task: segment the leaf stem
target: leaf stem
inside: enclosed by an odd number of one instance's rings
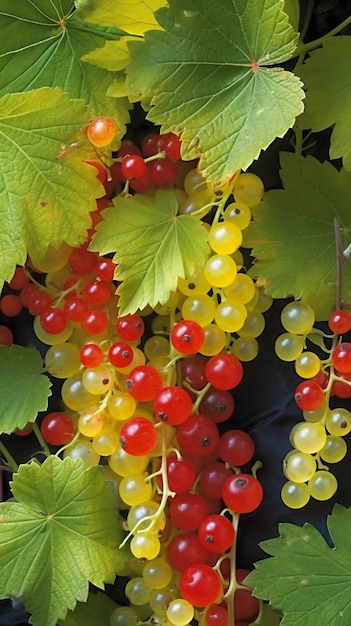
[[[350,16],[344,20],[337,26],[333,29],[324,35],[310,42],[303,44],[305,43],[298,44],[298,45],[292,58],[298,57],[302,54],[306,55],[305,54],[323,45],[327,38],[329,38],[339,33],[351,23],[351,16]]]
[[[42,435],[39,427],[37,423],[35,421],[33,424],[33,432],[35,435],[41,447],[41,449],[45,456],[47,457],[51,456],[52,453],[48,445],[44,439]]]

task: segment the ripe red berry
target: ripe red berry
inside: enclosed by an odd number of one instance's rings
[[[126,381],[126,388],[132,397],[139,402],[146,402],[153,401],[161,390],[163,385],[163,381],[161,376],[157,369],[149,365],[140,365],[131,370]]]
[[[312,380],[307,380],[302,382],[296,387],[294,396],[297,406],[302,410],[309,411],[313,411],[319,408],[323,402],[324,398],[324,393],[322,387],[316,382]]]
[[[351,342],[342,342],[337,345],[334,349],[332,353],[332,362],[336,370],[342,374],[346,374],[351,372]]]
[[[237,357],[228,353],[220,353],[211,357],[206,364],[205,373],[208,381],[215,387],[222,390],[227,390],[234,389],[241,381],[243,377],[243,366]]]
[[[170,339],[172,344],[176,350],[182,354],[194,354],[198,352],[204,343],[205,335],[203,328],[196,321],[190,320],[183,320],[176,323],[171,330]]]
[[[256,477],[250,474],[240,473],[242,474],[235,474],[227,479],[224,483],[222,489],[222,497],[227,507],[234,512],[239,513],[248,513],[254,511],[261,504],[263,497],[263,489],[261,484]]]
[[[126,422],[122,427],[119,434],[119,438],[121,446],[127,453],[136,456],[142,456],[147,455],[153,451],[158,439],[157,432],[152,422],[143,417],[133,417],[126,421]]]

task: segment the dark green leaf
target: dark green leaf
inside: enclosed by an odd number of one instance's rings
[[[284,523],[279,526],[279,537],[262,542],[261,546],[272,558],[265,559],[255,564],[256,570],[245,579],[246,583],[252,587],[256,596],[269,601],[277,609],[282,611],[284,616],[280,626],[348,626],[351,622],[351,601],[350,597],[351,571],[350,555],[351,547],[351,510],[336,504],[328,521],[328,529],[334,546],[330,547],[316,529],[308,523],[301,527]]]

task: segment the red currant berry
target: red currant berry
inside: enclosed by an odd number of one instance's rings
[[[164,188],[168,187],[173,184],[177,176],[177,167],[175,163],[169,159],[159,159],[149,162],[150,177],[152,182],[155,187],[160,188]]]
[[[145,325],[143,319],[139,315],[135,314],[130,314],[119,318],[116,325],[116,329],[118,334],[121,339],[128,341],[133,341],[137,340],[141,338],[143,334],[145,329]]]
[[[205,466],[201,471],[199,477],[199,485],[202,492],[210,498],[218,498],[218,494],[221,494],[223,485],[227,478],[233,477],[233,471],[223,463],[219,461],[215,461]]]
[[[351,372],[351,342],[342,342],[337,345],[334,349],[332,353],[332,362],[336,370],[342,374],[346,374]]]
[[[80,276],[88,275],[94,271],[96,267],[97,262],[97,258],[96,254],[87,250],[83,248],[74,248],[72,251],[68,260],[68,265],[72,272]]]
[[[241,622],[247,620],[249,624],[254,620],[258,614],[260,606],[259,604],[259,600],[252,595],[252,590],[248,587],[246,588],[242,588],[236,589],[234,596],[234,610],[235,618]],[[249,569],[238,568],[236,571],[236,577],[238,585],[243,585],[243,581],[250,572]]]
[[[351,315],[348,311],[341,309],[343,310],[337,310],[331,313],[328,320],[328,325],[331,331],[339,335],[345,334],[351,330]]]
[[[324,400],[324,394],[323,390],[320,385],[316,382],[312,380],[308,380],[302,382],[296,387],[294,396],[296,404],[301,410],[308,411],[313,411],[319,408],[322,404]]]
[[[8,327],[4,325],[0,325],[0,345],[2,345],[11,346],[14,342],[14,337],[12,332]]]
[[[127,154],[123,159],[121,166],[121,172],[125,179],[139,179],[145,176],[147,171],[147,167],[143,157],[137,154],[133,155]]]
[[[155,416],[162,422],[172,425],[177,425],[183,422],[191,415],[192,409],[192,401],[189,394],[183,388],[173,385],[175,386],[170,386],[164,387],[156,397],[154,401],[153,408]]]
[[[24,269],[22,266],[16,266],[15,272],[14,272],[13,276],[9,282],[9,287],[14,290],[20,290],[24,288],[29,282],[29,278]]]
[[[248,463],[253,457],[255,450],[253,439],[248,433],[238,429],[231,429],[221,435],[218,446],[218,452],[220,459],[229,465],[239,467]]]
[[[242,474],[235,474],[225,481],[222,488],[222,498],[227,507],[234,512],[239,513],[248,513],[254,511],[261,504],[263,497],[263,489],[261,484],[256,477],[250,474],[240,473]]]
[[[172,344],[177,351],[182,354],[194,354],[198,352],[204,343],[205,335],[203,328],[196,321],[190,320],[182,320],[174,325],[171,331],[170,338]]]
[[[123,424],[119,434],[119,438],[121,446],[127,453],[136,456],[142,456],[150,454],[156,445],[158,439],[157,432],[152,422],[143,417],[132,417]]]
[[[46,442],[52,445],[65,445],[72,440],[74,433],[74,429],[73,422],[65,412],[51,412],[44,417],[40,425],[41,433]]]
[[[108,353],[108,357],[110,362],[114,367],[119,368],[127,367],[133,360],[134,355],[132,347],[128,344],[121,342],[116,342],[110,346]]]
[[[221,597],[223,591],[221,580],[218,574],[213,568],[206,564],[199,563],[190,566],[182,573],[179,582],[179,589],[182,597],[196,607],[204,607],[214,603],[217,599]]]
[[[23,306],[21,300],[19,296],[14,294],[8,294],[3,296],[0,300],[0,309],[3,314],[8,317],[15,317],[19,315],[21,311]]]
[[[91,305],[97,307],[102,306],[108,302],[111,297],[111,290],[108,284],[98,279],[87,282],[84,288],[84,296],[87,302]]]
[[[182,532],[172,537],[167,547],[167,559],[171,567],[177,572],[184,572],[190,565],[201,563],[207,563],[209,558],[209,553],[201,544],[197,535],[192,532]]]
[[[161,390],[163,385],[162,377],[157,369],[149,365],[140,365],[131,370],[126,381],[126,388],[132,397],[139,402],[146,402],[153,401]]]
[[[230,392],[226,390],[221,390],[214,387],[211,387],[203,398],[199,406],[199,412],[205,414],[217,423],[221,423],[227,421],[233,414],[235,406],[234,398]]]
[[[241,381],[243,377],[243,365],[235,356],[228,353],[220,353],[209,358],[205,368],[205,374],[209,382],[218,389],[225,390],[235,389]]]
[[[48,333],[53,335],[58,334],[64,331],[67,325],[67,317],[63,311],[54,307],[50,307],[40,315],[40,323],[43,329]]]
[[[180,449],[183,454],[190,457],[201,457],[209,455],[217,448],[219,440],[219,433],[216,425],[211,419],[204,415],[194,414],[189,417],[186,421],[181,423],[177,428],[177,438]]]
[[[104,354],[102,350],[99,345],[94,343],[90,342],[83,346],[80,350],[79,355],[80,361],[83,366],[87,368],[94,368],[99,366],[102,362],[104,358]]]
[[[166,466],[167,470],[167,474],[168,486],[170,490],[176,493],[182,493],[188,491],[192,488],[196,478],[196,470],[194,465],[190,459],[183,457],[178,458],[175,454],[171,453],[167,458],[167,462]],[[162,475],[158,474],[157,480],[159,487],[163,490],[163,482]],[[161,465],[159,465],[158,470],[159,470]]]
[[[201,522],[198,531],[199,540],[204,547],[211,552],[220,553],[226,552],[233,544],[235,537],[235,531],[232,523],[228,518],[223,515],[217,514],[206,516]]]
[[[176,493],[174,497],[170,499],[169,506],[169,513],[173,526],[179,530],[188,531],[196,531],[204,518],[206,518],[209,514],[209,505],[206,499],[202,495],[188,491],[180,493]]]
[[[116,264],[109,258],[104,258],[97,262],[96,269],[96,274],[99,279],[105,282],[110,282],[114,279],[114,275]]]
[[[86,334],[91,335],[96,335],[100,334],[106,330],[108,326],[108,318],[105,312],[99,309],[93,309],[85,312],[81,318],[80,321],[82,329]]]

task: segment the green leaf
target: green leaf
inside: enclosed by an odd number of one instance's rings
[[[262,609],[260,613],[258,618],[254,621],[253,621],[251,626],[266,626],[280,626],[281,622],[282,615],[276,611],[268,604],[263,604]]]
[[[272,190],[266,193],[262,202],[252,209],[254,219],[244,234],[244,245],[251,248],[255,262],[249,273],[267,279],[267,293],[279,299],[293,294],[296,298],[303,298],[314,307],[317,320],[326,320],[336,303],[336,285],[337,269],[334,218],[338,218],[340,222],[342,245],[344,250],[351,242],[351,218],[349,193],[351,182],[351,174],[342,169],[339,173],[328,161],[322,164],[313,157],[297,158],[293,153],[281,153],[281,178],[284,190]],[[351,302],[351,263],[344,263],[343,295],[345,306]]]
[[[124,315],[143,308],[148,304],[153,307],[159,303],[164,304],[168,299],[171,291],[176,289],[179,276],[190,277],[196,266],[203,265],[208,249],[207,232],[198,219],[188,215],[177,215],[178,205],[173,193],[166,191],[158,191],[154,197],[140,195],[114,198],[114,207],[105,209],[103,213],[104,220],[98,225],[90,248],[103,254],[115,253],[114,260],[118,265],[114,278],[122,282],[118,287],[120,314]]]
[[[290,23],[296,32],[299,28],[300,12],[300,5],[299,0],[284,0],[284,11],[289,17]]]
[[[105,582],[113,583],[121,558],[117,550],[120,540],[116,506],[116,495],[104,478],[102,466],[96,466],[86,470],[81,460],[67,457],[64,461],[52,454],[40,465],[36,463],[21,465],[18,472],[14,474],[11,486],[14,500],[0,504],[0,580],[1,598],[20,596],[27,611],[32,614],[30,621],[34,626],[56,626],[58,619],[64,619],[68,608],[73,610],[77,600],[85,602],[88,596],[89,581],[99,588],[103,588]]]
[[[0,350],[0,432],[9,434],[18,428],[24,428],[28,422],[36,419],[38,412],[47,410],[48,398],[51,394],[51,383],[47,375],[42,374],[43,368],[43,361],[41,355],[36,349],[15,345],[9,347],[1,345]]]
[[[57,626],[110,626],[110,616],[112,612],[118,605],[105,593],[99,591],[96,593],[89,593],[88,598],[86,603],[78,602],[74,611],[69,611],[65,620],[60,620]]]
[[[104,69],[82,62],[81,57],[93,49],[104,46],[106,40],[119,40],[120,32],[112,28],[104,28],[84,23],[79,16],[79,11],[74,11],[74,0],[35,0],[35,2],[24,0],[15,3],[11,0],[2,0],[0,12],[2,35],[0,45],[0,96],[9,93],[28,91],[45,86],[60,87],[73,98],[82,98],[88,103],[91,115],[110,115],[116,119],[120,138],[125,134],[125,124],[129,121],[128,104],[126,99],[118,102],[106,95],[112,76]]]
[[[347,69],[351,62],[351,36],[339,36],[326,38],[322,48],[312,51],[309,58],[299,71],[307,90],[306,109],[299,121],[300,127],[320,131],[333,126],[330,145],[330,159],[343,158],[344,169],[351,170],[351,86]]]
[[[96,209],[95,199],[105,192],[96,177],[96,169],[82,162],[80,157],[91,155],[91,150],[86,139],[82,147],[76,150],[70,145],[76,134],[89,121],[88,112],[82,101],[72,100],[59,89],[44,88],[21,94],[11,94],[0,98],[0,290],[5,280],[10,280],[17,264],[24,265],[28,253],[34,262],[39,260],[45,255],[48,245],[58,248],[63,240],[73,246],[85,241],[87,230],[91,224],[89,212]]]
[[[169,0],[170,7],[161,9],[155,14],[163,30],[146,32],[144,42],[130,41],[131,62],[127,69],[127,82],[131,98],[141,94],[143,101],[150,99],[152,105],[147,117],[156,124],[161,124],[163,132],[172,131],[182,136],[182,153],[184,159],[201,158],[200,167],[206,177],[215,183],[232,176],[236,170],[247,167],[277,136],[283,136],[303,108],[301,82],[296,76],[274,65],[290,58],[296,46],[297,36],[283,11],[284,0],[217,0]]]
[[[93,24],[97,24],[105,26],[113,26],[134,35],[143,35],[146,30],[160,28],[154,16],[154,12],[167,4],[166,0],[114,0],[113,4],[110,0],[76,0],[76,5],[80,15],[84,20]]]
[[[272,558],[265,559],[255,564],[256,569],[244,581],[253,589],[256,596],[270,601],[273,606],[285,614],[280,626],[345,626],[351,624],[351,604],[350,600],[351,568],[350,558],[351,544],[351,510],[336,504],[332,513],[328,518],[328,530],[334,545],[330,547],[319,533],[311,524],[307,523],[302,527],[284,523],[279,526],[279,537],[262,542],[261,546]]]

